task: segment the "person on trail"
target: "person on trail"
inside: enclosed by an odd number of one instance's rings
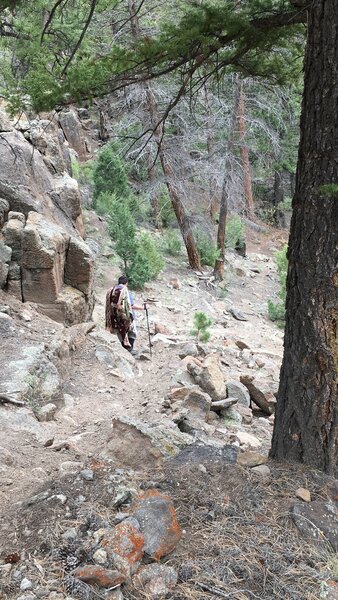
[[[135,310],[146,310],[146,304],[142,305],[135,305],[133,295],[128,288],[128,279],[125,275],[118,278],[118,284],[107,291],[106,300],[106,329],[112,333],[116,333],[123,347],[132,353],[137,335],[135,320],[136,318]]]

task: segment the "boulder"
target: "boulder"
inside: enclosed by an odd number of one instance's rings
[[[50,120],[46,119],[35,119],[28,124],[26,136],[43,157],[43,160],[49,172],[53,175],[57,174],[61,175],[66,171],[71,172],[71,162],[69,149],[65,142],[65,138],[59,126],[57,119],[51,118]]]
[[[65,255],[69,237],[63,229],[47,220],[39,214],[31,211],[28,216],[26,226],[23,231],[22,244],[22,285],[23,297],[25,301],[29,301],[43,303],[55,302],[63,284],[63,277],[65,261]]]
[[[66,259],[64,279],[66,284],[79,290],[88,296],[92,293],[94,270],[94,258],[92,252],[82,240],[77,238],[71,237],[69,243]]]
[[[330,501],[325,502],[321,501],[314,501],[305,504],[304,502],[295,504],[292,509],[292,518],[298,528],[305,537],[322,542],[329,542],[336,553],[338,550],[338,524],[337,517],[338,503]]]
[[[151,564],[143,567],[133,578],[133,585],[148,597],[154,599],[166,597],[169,592],[174,589],[177,582],[178,576],[174,568],[170,566],[159,564]]]
[[[11,259],[12,250],[0,238],[0,290],[6,285],[9,269],[9,263]]]
[[[207,419],[210,409],[212,403],[209,395],[201,391],[201,389],[197,386],[192,387],[188,393],[185,397],[182,403],[182,408],[187,409],[189,413],[189,417],[194,420],[198,420],[207,421]]]
[[[140,523],[140,527],[144,537],[144,551],[148,556],[154,560],[158,560],[165,556],[173,551],[181,538],[182,532],[177,520],[175,508],[170,498],[164,495],[157,490],[153,489],[146,492],[138,497],[132,507],[132,512],[133,516]]]
[[[209,394],[213,401],[221,400],[226,397],[226,390],[224,377],[220,367],[220,365],[218,357],[212,354],[207,356],[204,360],[203,367],[200,367],[195,364],[191,363],[187,365],[188,371],[193,378],[197,385],[201,387],[203,391]]]
[[[179,468],[187,464],[206,464],[210,462],[214,463],[229,464],[233,464],[237,462],[238,447],[231,445],[220,447],[211,446],[207,444],[201,444],[196,442],[183,449],[174,457],[168,460],[171,465]]]
[[[67,218],[70,222],[74,223],[80,235],[84,235],[81,206],[81,196],[79,190],[77,181],[71,177],[66,173],[61,176],[55,177],[53,181],[53,187],[48,194],[53,202]]]
[[[268,382],[262,378],[258,378],[251,375],[242,375],[240,378],[241,383],[243,383],[248,390],[250,395],[251,400],[262,410],[267,414],[271,414],[274,412],[276,403],[276,394],[277,390],[275,384]]]
[[[169,457],[175,455],[183,447],[193,442],[190,436],[179,431],[174,423],[165,425],[149,426],[136,420],[125,417],[112,420],[112,430],[105,448],[105,452],[109,454],[118,465],[124,466],[128,466],[136,470],[142,469],[147,466],[152,467],[161,465],[165,457]]]
[[[6,243],[12,250],[12,261],[14,261],[21,264],[22,256],[22,246],[23,230],[25,226],[26,219],[22,213],[18,213],[10,212],[9,215],[15,215],[9,218],[2,231]]]
[[[0,229],[2,228],[7,218],[7,215],[10,209],[10,207],[8,201],[2,198],[0,198]]]
[[[88,159],[90,155],[88,151],[88,142],[85,137],[85,132],[75,110],[73,109],[64,109],[59,116],[59,122],[65,137],[71,148],[75,151],[78,156],[80,161],[84,161]]]
[[[250,406],[250,395],[247,388],[244,384],[239,381],[230,380],[226,382],[227,396],[237,398],[239,405]]]
[[[53,403],[48,403],[38,409],[37,413],[37,417],[38,421],[43,422],[45,422],[53,420],[56,412],[57,410],[57,406]]]

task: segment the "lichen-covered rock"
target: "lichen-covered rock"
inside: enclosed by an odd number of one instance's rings
[[[116,554],[126,560],[130,566],[142,560],[144,552],[144,545],[145,541],[143,533],[141,532],[140,525],[135,518],[129,517],[118,524],[111,530],[106,532],[101,542],[101,547],[107,552],[108,556],[112,554]]]
[[[126,580],[123,574],[116,570],[107,569],[101,566],[95,565],[86,565],[77,568],[74,572],[74,577],[75,577],[87,583],[97,585],[104,588],[110,588],[121,584]]]
[[[151,426],[136,420],[127,417],[113,418],[112,425],[112,430],[106,445],[105,452],[112,457],[115,463],[119,466],[128,466],[136,470],[142,469],[146,466],[152,467],[161,465],[164,459],[177,454],[181,448],[193,442],[191,436],[180,432],[174,423],[170,424]]]
[[[137,519],[144,537],[144,552],[154,560],[158,560],[170,553],[175,549],[181,537],[182,533],[181,528],[178,522],[175,509],[173,503],[169,497],[159,492],[158,490],[152,489],[147,491],[138,497],[132,507],[132,511],[133,517]]]

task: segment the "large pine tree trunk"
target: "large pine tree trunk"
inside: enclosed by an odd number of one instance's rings
[[[287,284],[286,324],[283,360],[271,454],[275,458],[302,462],[338,476],[338,276],[337,271],[338,249],[338,199],[336,193],[328,191],[324,193],[322,186],[328,184],[338,184],[338,19],[337,0],[316,0],[309,9],[308,36],[305,64],[305,83],[301,122],[301,135],[289,246],[289,264]]]

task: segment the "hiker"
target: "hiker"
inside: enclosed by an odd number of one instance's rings
[[[134,304],[134,300],[133,295],[128,288],[128,278],[125,276],[120,276],[117,285],[109,289],[106,296],[106,329],[112,333],[116,333],[123,347],[132,353],[137,333],[135,321],[136,317],[135,310],[146,310],[146,303],[143,306]]]

